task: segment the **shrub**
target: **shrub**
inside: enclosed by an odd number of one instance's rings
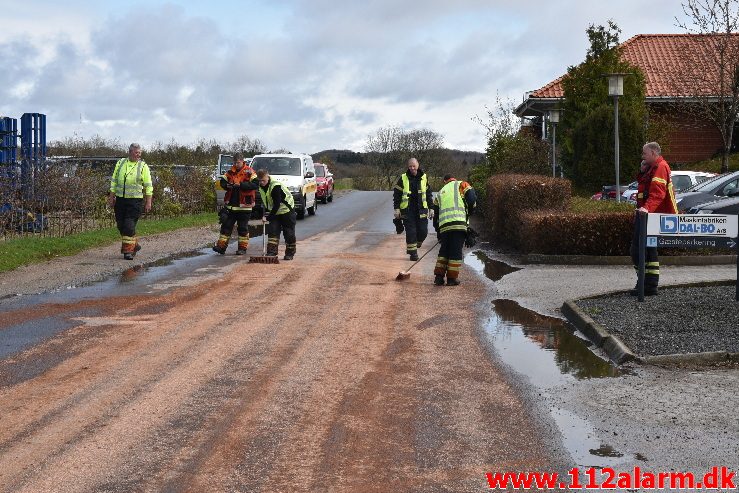
[[[487,208],[485,212],[492,226],[493,232],[496,236],[506,238],[515,242],[516,229],[515,218],[519,212],[531,210],[543,210],[564,211],[568,210],[571,191],[569,180],[532,175],[505,174],[492,176],[487,182]]]
[[[625,212],[585,213],[554,211],[522,211],[515,216],[517,248],[523,252],[556,255],[629,255],[633,224],[633,213]]]

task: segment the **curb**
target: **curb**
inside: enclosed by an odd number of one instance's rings
[[[522,264],[578,265],[632,265],[631,257],[627,256],[602,256],[580,255],[558,255],[527,254],[519,256]],[[660,256],[660,265],[687,266],[731,265],[737,263],[737,255],[715,255],[713,256]]]
[[[612,361],[620,365],[628,361],[639,360],[639,357],[634,353],[619,339],[615,336],[611,334],[601,325],[596,322],[576,305],[574,301],[565,301],[561,309],[567,320],[592,341],[595,346],[603,349]]]
[[[575,300],[568,300],[561,306],[561,311],[567,320],[572,324],[596,346],[603,349],[611,360],[619,365],[631,361],[651,365],[660,365],[701,364],[734,361],[739,361],[739,353],[731,353],[723,351],[696,353],[673,354],[650,356],[641,356],[634,353],[617,337],[609,333],[605,327],[597,323],[586,313],[576,305]]]

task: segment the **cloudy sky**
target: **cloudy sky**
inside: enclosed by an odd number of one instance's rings
[[[203,137],[227,141],[244,134],[262,140],[270,147],[310,153],[329,148],[362,150],[368,134],[383,126],[396,125],[408,128],[429,128],[442,134],[448,147],[482,151],[485,144],[483,129],[471,119],[484,113],[497,95],[520,102],[524,92],[543,85],[583,59],[588,44],[584,31],[589,23],[604,24],[610,17],[622,28],[622,41],[636,34],[680,32],[673,18],[681,13],[680,0],[618,0],[360,0],[275,0],[142,2],[69,0],[0,0],[3,23],[0,47],[0,115],[19,118],[24,111],[46,113],[49,139],[96,135],[149,144],[157,141],[189,143]]]

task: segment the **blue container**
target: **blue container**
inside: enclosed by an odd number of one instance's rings
[[[8,165],[15,164],[17,157],[17,120],[13,118],[5,117],[0,118],[0,165]]]

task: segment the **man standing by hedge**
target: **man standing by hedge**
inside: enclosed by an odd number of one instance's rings
[[[470,184],[464,181],[458,181],[451,175],[445,175],[444,180],[444,185],[434,200],[434,207],[439,209],[437,215],[439,238],[441,245],[434,271],[434,284],[439,286],[443,285],[445,276],[447,286],[454,286],[459,285],[458,277],[463,261],[463,248],[468,232],[468,219],[474,210],[476,203],[476,193]]]
[[[149,166],[141,158],[142,151],[139,144],[132,143],[129,148],[129,156],[118,161],[113,172],[108,200],[108,205],[114,208],[116,222],[122,241],[121,252],[126,260],[132,260],[141,247],[138,243],[135,232],[138,219],[143,211],[147,213],[151,210],[152,205],[153,187]]]
[[[639,226],[640,216],[638,212],[674,214],[678,214],[671,177],[671,171],[669,165],[661,155],[661,148],[657,142],[649,142],[643,146],[641,167],[638,173],[637,210],[630,252],[636,269],[638,266],[639,238]],[[645,295],[654,295],[658,294],[659,272],[659,261],[656,247],[646,248],[645,269]],[[634,296],[638,295],[638,289],[634,288],[630,293]]]
[[[428,229],[428,219],[433,219],[433,210],[428,209],[432,199],[432,193],[427,182],[427,176],[421,168],[416,158],[410,158],[407,162],[408,171],[401,175],[394,188],[393,202],[395,219],[402,218],[406,234],[406,252],[412,261],[418,260],[418,249],[426,238]]]

